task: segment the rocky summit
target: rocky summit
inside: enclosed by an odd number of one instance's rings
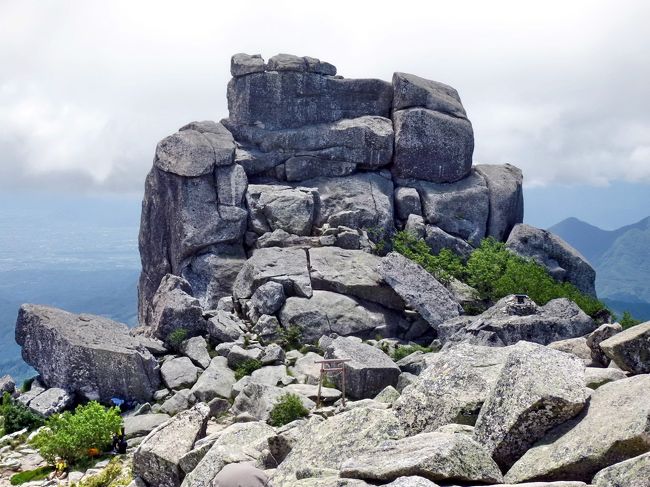
[[[265,61],[260,55],[236,54],[231,58],[227,119],[189,122],[158,143],[145,185],[139,241],[142,269],[138,287],[139,325],[133,329],[101,317],[27,304],[20,309],[15,332],[25,360],[39,373],[29,388],[19,391],[11,377],[0,378],[0,389],[34,414],[46,418],[88,401],[119,402],[129,450],[122,459],[132,487],[210,487],[245,464],[276,487],[409,486],[647,487],[650,446],[650,322],[625,329],[595,309],[595,271],[584,257],[553,233],[523,224],[523,174],[515,165],[473,165],[474,132],[458,92],[447,84],[396,71],[391,81],[343,78],[333,64],[311,57],[280,54]],[[498,264],[471,261],[486,240],[564,291],[532,299],[533,286],[489,296],[486,282],[464,280],[461,272],[440,272],[432,259],[447,257],[455,266],[481,267],[487,277]],[[21,441],[27,430],[0,439],[0,466],[22,471],[45,461]],[[101,464],[84,472],[70,472],[69,484],[100,473]],[[336,369],[321,376],[324,366]]]

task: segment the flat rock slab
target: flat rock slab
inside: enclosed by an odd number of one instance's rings
[[[312,418],[301,432],[293,448],[286,458],[278,467],[272,478],[273,485],[283,486],[297,480],[296,473],[303,471],[340,470],[342,463],[349,458],[363,453],[377,446],[384,441],[403,437],[403,433],[392,411],[363,408],[357,408],[334,416],[326,421],[320,421]]]
[[[589,395],[584,387],[584,367],[579,358],[539,345],[526,342],[518,343],[509,355],[496,382],[482,408],[474,428],[474,438],[485,447],[495,461],[506,470],[535,442],[544,436],[548,430],[576,416],[586,405]]]
[[[182,472],[179,466],[180,459],[193,448],[194,442],[204,434],[210,411],[206,404],[199,404],[191,409],[183,412],[153,430],[138,447],[134,453],[133,460],[133,469],[134,475],[140,476],[150,485],[155,485],[161,487],[177,487],[181,486]]]
[[[16,342],[23,347],[22,354],[24,360],[35,368],[48,386],[61,388],[86,398],[107,402],[114,397],[147,401],[159,387],[160,379],[157,362],[153,356],[138,339],[131,336],[127,326],[102,317],[85,314],[77,315],[58,309],[45,306],[27,304],[21,306],[16,325]]]
[[[445,321],[459,316],[461,310],[460,306],[453,298],[449,291],[433,276],[416,263],[396,252],[391,252],[381,260],[378,270],[379,274],[384,280],[404,301],[408,306],[416,311],[433,327]]]
[[[73,404],[74,396],[70,394],[66,391],[60,388],[50,388],[39,394],[29,402],[29,408],[33,411],[45,417],[49,417],[53,414],[62,412],[67,408]]]
[[[461,344],[433,355],[427,361],[429,366],[424,369],[414,383],[406,387],[393,406],[402,426],[411,434],[434,431],[441,426],[451,423],[474,425],[480,410],[497,380],[504,364],[513,347],[485,347]]]
[[[170,415],[159,413],[154,414],[147,414],[125,417],[123,420],[124,432],[127,439],[148,435],[152,430],[170,419]]]
[[[398,366],[382,351],[377,348],[363,343],[356,339],[347,337],[338,337],[331,342],[326,351],[325,358],[330,359],[351,359],[344,363],[346,377],[345,382],[346,394],[355,399],[373,398],[387,386],[396,386],[398,378],[401,372]],[[334,377],[337,387],[341,387],[340,377]]]
[[[606,355],[614,361],[622,369],[635,374],[645,374],[650,373],[650,321],[629,328],[599,343],[599,345]]]
[[[342,465],[341,476],[376,481],[390,481],[404,475],[419,475],[432,481],[457,482],[498,482],[502,480],[502,475],[498,467],[484,448],[466,435],[438,433],[424,433],[395,441],[387,441],[376,448],[353,457]]]
[[[640,375],[603,385],[592,394],[589,406],[579,416],[552,430],[539,442],[526,452],[513,466],[506,475],[506,481],[513,483],[528,481],[574,480],[589,482],[599,470],[650,451],[650,402],[647,397],[650,386],[650,375]]]
[[[345,294],[380,304],[387,307],[399,310],[404,308],[403,300],[393,289],[384,282],[378,271],[382,258],[360,250],[348,250],[335,247],[309,249],[309,257],[312,285],[314,289],[329,291]]]

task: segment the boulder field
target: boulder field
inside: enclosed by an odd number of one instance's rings
[[[623,331],[621,325],[594,320],[566,297],[539,305],[524,295],[510,295],[467,315],[476,298],[475,290],[457,280],[437,278],[401,253],[381,251],[386,239],[404,228],[422,239],[434,254],[446,247],[465,258],[488,236],[504,243],[509,251],[538,262],[558,281],[571,283],[586,294],[594,295],[594,269],[576,250],[549,232],[523,224],[522,172],[513,165],[473,165],[473,127],[455,88],[398,71],[390,81],[342,78],[332,63],[282,53],[265,61],[260,55],[235,54],[231,60],[227,119],[190,122],[158,143],[145,185],[139,241],[142,269],[138,288],[139,326],[133,330],[105,318],[28,304],[19,311],[15,334],[25,359],[40,374],[28,392],[19,393],[10,377],[0,378],[0,388],[45,417],[88,400],[124,399],[131,408],[123,417],[137,487],[209,487],[226,464],[249,463],[264,471],[275,487],[412,486],[640,487],[647,486],[650,444],[650,322]],[[274,407],[290,392],[308,413],[280,427],[274,419]],[[321,360],[343,359],[344,375],[332,375],[318,391]]]

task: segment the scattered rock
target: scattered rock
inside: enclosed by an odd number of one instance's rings
[[[650,483],[650,452],[616,464],[615,464],[600,471],[591,482],[597,487],[624,487],[622,486],[647,487]]]
[[[342,465],[341,476],[346,477],[380,481],[390,481],[405,475],[417,475],[433,481],[458,482],[474,482],[485,483],[502,481],[502,475],[498,467],[484,448],[466,435],[438,433],[422,433],[405,439],[388,441],[369,451],[353,456]]]
[[[629,328],[599,343],[599,345],[606,355],[615,362],[622,369],[635,374],[646,374],[650,373],[650,321]]]
[[[260,348],[254,348],[244,349],[238,345],[234,345],[230,350],[227,357],[228,366],[232,369],[235,369],[239,366],[245,362],[252,360],[258,360],[262,358],[263,352]]]
[[[62,412],[74,403],[74,396],[70,394],[63,389],[59,388],[49,388],[32,399],[29,403],[29,408],[41,416],[48,417],[53,414]]]
[[[325,358],[330,359],[352,359],[344,364],[345,372],[345,389],[350,398],[355,399],[373,398],[387,386],[396,386],[400,370],[398,366],[381,350],[348,337],[338,337],[331,342],[326,351]],[[338,388],[341,388],[341,379],[337,376],[334,381]]]
[[[589,405],[579,416],[554,429],[524,454],[507,473],[506,481],[513,483],[538,480],[575,480],[589,482],[598,471],[606,467],[650,451],[650,442],[648,416],[650,415],[650,403],[647,399],[647,392],[650,387],[650,375],[640,375],[603,385],[593,392]]]
[[[310,235],[314,216],[315,201],[313,192],[308,189],[277,185],[249,185],[246,197],[247,204],[252,215],[261,220],[259,224],[261,230],[283,230],[290,234],[302,236]]]
[[[591,349],[591,353],[594,363],[607,367],[610,363],[610,359],[603,351],[600,347],[600,343],[622,331],[622,326],[617,323],[609,324],[611,323],[605,323],[586,336],[586,340],[587,346]]]
[[[620,370],[611,368],[603,368],[587,367],[585,370],[585,385],[591,389],[595,389],[607,383],[624,379],[627,377],[626,373]]]
[[[0,378],[0,395],[4,394],[5,392],[12,393],[15,391],[15,382],[11,376],[9,375],[5,375],[1,377]]]
[[[166,399],[159,409],[156,409],[155,412],[158,412],[173,416],[190,408],[191,404],[191,393],[190,389],[181,389],[173,394],[170,398]]]
[[[500,241],[506,241],[514,225],[523,223],[524,209],[524,204],[522,187],[523,179],[522,170],[508,163],[503,165],[475,165],[476,171],[485,179],[489,192],[489,213],[487,227],[487,236],[491,236]]]
[[[283,285],[277,282],[270,281],[257,288],[248,304],[249,310],[249,316],[254,323],[262,315],[273,315],[281,308],[285,301],[285,297]]]
[[[123,420],[124,433],[127,440],[130,439],[141,436],[146,436],[154,429],[170,419],[169,415],[162,413],[156,414],[147,414],[125,417]]]
[[[200,369],[197,368],[188,357],[178,357],[164,362],[161,368],[161,374],[164,384],[170,389],[180,389],[190,387],[195,383],[198,378]]]
[[[194,363],[204,369],[207,368],[211,360],[208,350],[206,341],[202,336],[197,336],[184,341],[180,347],[180,351]]]
[[[228,366],[226,358],[217,356],[212,359],[208,368],[204,371],[191,389],[191,393],[193,401],[208,402],[217,397],[226,399],[230,398],[233,386],[236,381],[234,373]]]
[[[270,418],[270,413],[277,400],[286,393],[283,388],[268,385],[250,381],[237,396],[232,408],[232,412],[236,415],[244,413],[248,413],[260,421],[266,421]],[[303,405],[308,409],[315,407],[315,403],[304,396],[300,396]]]
[[[584,337],[578,337],[574,338],[571,338],[550,343],[547,347],[557,350],[576,356],[583,361],[584,365],[588,367],[596,365],[593,360],[592,353],[592,349],[587,344],[587,339]]]
[[[218,310],[214,316],[208,320],[207,327],[207,331],[211,342],[214,344],[233,342],[237,341],[245,332],[245,326],[239,318],[231,312],[220,310]]]
[[[419,195],[415,188],[403,187],[397,187],[395,190],[394,195],[396,214],[399,219],[406,220],[412,215],[421,216],[422,214],[422,208]]]
[[[160,379],[156,360],[141,344],[139,340],[130,335],[127,326],[102,317],[85,314],[77,315],[46,306],[27,304],[21,306],[16,326],[16,342],[22,346],[22,358],[35,368],[50,387],[58,387],[91,400],[109,401],[114,397],[147,401],[159,387]]]

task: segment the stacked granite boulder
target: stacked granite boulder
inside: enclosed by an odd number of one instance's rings
[[[488,235],[503,241],[523,218],[522,173],[512,165],[472,167],[473,130],[456,90],[446,85],[404,73],[395,73],[392,83],[375,79],[347,79],[337,75],[335,66],[314,58],[280,54],[265,61],[258,55],[235,54],[231,61],[232,77],[227,90],[229,117],[219,122],[192,122],[159,143],[146,184],[139,244],[143,267],[139,287],[139,318],[147,333],[163,340],[184,321],[191,334],[205,333],[211,325],[200,314],[218,308],[219,302],[232,296],[237,315],[267,327],[277,321],[282,329],[297,325],[312,341],[329,332],[368,338],[376,335],[414,338],[435,336],[431,327],[460,313],[450,292],[435,291],[441,312],[410,313],[412,306],[376,273],[381,259],[370,254],[375,244],[400,229],[420,230],[433,250],[451,246],[466,255]],[[258,288],[269,282],[281,284],[282,290],[270,308],[258,309]]]

